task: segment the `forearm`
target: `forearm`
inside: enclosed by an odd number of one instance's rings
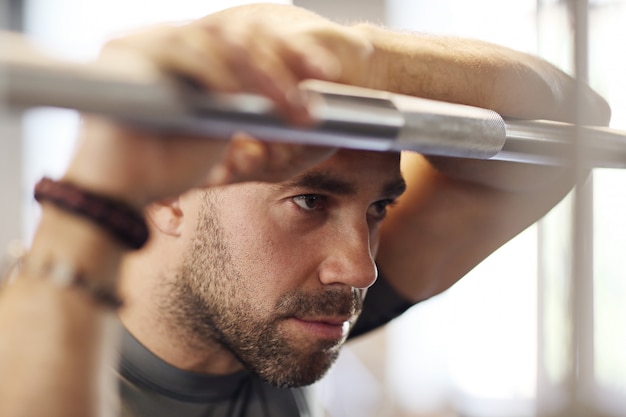
[[[0,349],[0,371],[4,379],[0,393],[0,413],[3,417],[30,416],[65,417],[84,417],[113,415],[114,409],[113,404],[105,404],[103,391],[117,391],[111,382],[102,382],[113,375],[112,370],[115,365],[112,361],[106,362],[110,375],[104,374],[104,352],[112,349],[116,334],[109,330],[117,329],[112,317],[106,317],[78,295],[52,288],[47,283],[21,282],[6,290],[0,301],[0,331],[2,338]],[[106,406],[110,412],[102,414],[98,411]]]
[[[573,121],[575,115],[574,108],[576,89],[575,81],[559,69],[540,58],[501,46],[477,40],[392,31],[384,28],[368,24],[360,24],[352,27],[371,41],[375,48],[370,82],[372,87],[404,94],[492,109],[505,116],[532,119],[545,119],[565,121]],[[581,85],[583,102],[586,110],[581,116],[585,124],[607,124],[610,116],[610,110],[605,100],[585,85]]]
[[[41,415],[65,417],[72,416],[81,417],[98,415],[103,389],[112,387],[103,386],[105,366],[104,358],[110,354],[116,343],[116,320],[112,312],[100,305],[84,290],[55,283],[35,265],[43,263],[51,264],[62,263],[69,264],[100,285],[108,285],[115,280],[122,250],[105,232],[83,220],[50,206],[44,206],[41,223],[21,274],[0,292],[0,371],[5,380],[0,391],[0,414],[4,417]],[[116,364],[107,362],[111,367]]]
[[[253,19],[276,25],[292,35],[305,33],[322,39],[333,40],[341,59],[341,45],[349,47],[344,36],[360,38],[373,46],[373,52],[359,69],[350,68],[342,82],[404,94],[492,109],[505,116],[521,118],[573,121],[575,114],[576,83],[571,77],[541,58],[502,46],[478,40],[396,31],[366,23],[349,26],[341,26],[305,9],[277,4],[257,4],[232,8],[207,17],[207,21],[225,21],[235,19]],[[580,115],[585,124],[606,124],[611,116],[607,102],[585,85],[581,85],[582,95],[585,111]],[[337,31],[343,31],[344,39],[337,36]],[[351,65],[344,60],[342,65]]]
[[[377,260],[389,283],[409,300],[418,301],[431,297],[447,289],[496,249],[542,216],[569,192],[573,184],[572,166],[554,167],[502,162],[438,157],[422,158],[407,152],[403,168],[408,190],[391,212],[381,229],[381,243]],[[372,87],[404,94],[492,109],[504,116],[534,119],[550,119],[574,122],[577,84],[571,77],[539,58],[484,42],[407,33],[398,33],[370,25],[358,25],[353,28],[365,34],[375,46],[373,74]],[[580,85],[582,102],[587,111],[581,114],[583,123],[604,124],[608,122],[610,113],[607,103],[587,86]]]

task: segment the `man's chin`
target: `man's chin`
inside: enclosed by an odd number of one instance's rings
[[[256,372],[263,381],[278,388],[296,388],[310,385],[321,379],[328,371],[334,363],[338,356],[340,346],[336,346],[323,351],[319,351],[313,355],[307,355],[306,358],[298,360],[291,358],[273,366],[267,366],[263,369]]]

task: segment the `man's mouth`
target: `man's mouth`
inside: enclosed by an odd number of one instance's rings
[[[288,320],[298,331],[314,337],[329,340],[333,340],[338,341],[346,337],[350,327],[350,320],[353,316],[326,316],[322,317],[302,317],[304,318],[293,317]]]

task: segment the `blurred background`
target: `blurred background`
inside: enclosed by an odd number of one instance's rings
[[[471,417],[626,416],[626,216],[626,174],[621,170],[595,169],[589,181],[548,215],[491,256],[446,293],[419,304],[385,328],[351,342],[329,375],[314,387],[322,417]],[[571,74],[577,72],[610,102],[613,112],[611,127],[626,129],[626,0],[342,0],[293,0],[293,4],[310,9],[344,24],[365,20],[402,30],[478,38],[540,55]],[[153,22],[191,19],[248,1],[154,0],[149,3],[139,0],[0,0],[0,26],[25,32],[52,53],[71,59],[91,59],[107,38]],[[70,111],[40,109],[16,118],[0,111],[0,249],[17,240],[28,242],[38,218],[37,208],[31,197],[32,186],[42,175],[59,176],[70,156],[78,123],[77,115]],[[583,57],[584,65],[575,66],[576,52]],[[0,73],[0,106],[2,82]]]

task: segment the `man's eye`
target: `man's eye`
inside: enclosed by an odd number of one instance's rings
[[[319,210],[319,209],[323,208],[324,198],[323,196],[315,194],[308,194],[304,195],[300,195],[293,198],[294,203],[304,210],[309,211]]]
[[[395,200],[389,199],[381,200],[376,202],[371,205],[368,211],[369,215],[379,219],[383,219],[387,213],[387,208],[391,206],[395,203]]]

